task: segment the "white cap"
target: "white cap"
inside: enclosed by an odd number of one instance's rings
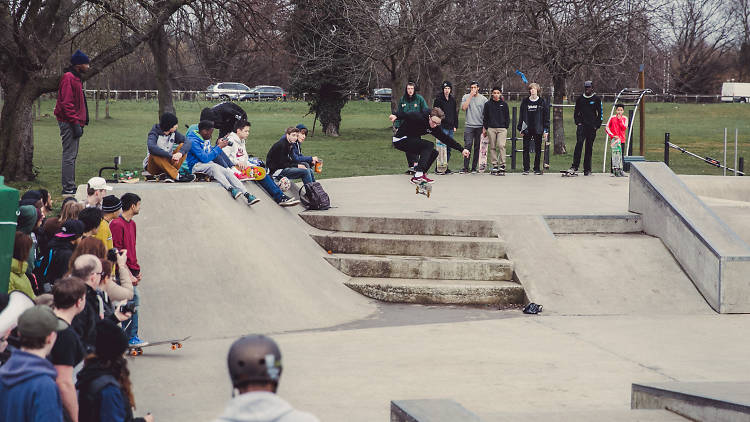
[[[113,189],[112,187],[107,185],[105,179],[101,177],[93,177],[88,180],[88,185],[91,189],[98,190],[105,190],[109,191]]]

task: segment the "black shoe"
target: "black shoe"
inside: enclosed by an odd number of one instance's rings
[[[536,170],[534,171],[535,175],[543,175],[543,174],[540,170]]]
[[[64,195],[75,195],[76,191],[77,190],[62,190],[61,194]]]
[[[590,171],[584,171],[584,176],[590,176],[592,172]]]
[[[183,175],[179,177],[176,181],[181,183],[192,182],[196,180],[197,176],[194,174],[186,174],[188,175]]]
[[[445,169],[447,170],[443,173],[446,175],[451,174],[454,172],[449,169]]]

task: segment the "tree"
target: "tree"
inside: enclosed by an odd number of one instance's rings
[[[42,94],[57,91],[60,75],[58,63],[50,58],[69,56],[69,52],[79,45],[85,50],[85,45],[77,44],[80,39],[102,27],[118,27],[117,36],[102,42],[105,46],[91,59],[91,70],[83,76],[84,80],[91,78],[119,59],[129,54],[161,28],[178,8],[195,0],[161,0],[132,2],[126,1],[85,0],[9,1],[0,1],[0,86],[6,95],[0,118],[0,133],[4,134],[0,142],[0,173],[10,180],[34,180],[33,159],[32,102]],[[132,18],[142,16],[143,20]]]

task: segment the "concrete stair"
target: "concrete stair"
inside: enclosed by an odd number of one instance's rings
[[[489,305],[496,306],[520,305],[524,303],[525,294],[521,285],[514,281],[513,263],[507,259],[505,241],[498,237],[494,221],[374,217],[339,216],[319,213],[302,213],[301,217],[312,226],[311,237],[329,254],[324,257],[332,265],[351,278],[344,284],[365,296],[387,302],[433,304]]]

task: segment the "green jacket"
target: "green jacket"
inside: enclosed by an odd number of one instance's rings
[[[408,100],[406,95],[403,95],[399,101],[398,105],[397,112],[407,113],[414,112],[418,112],[424,110],[429,110],[429,106],[423,97],[419,94],[415,93],[411,101],[406,101]],[[399,128],[402,122],[401,120],[397,120],[393,123],[395,128]]]
[[[29,280],[25,273],[28,265],[28,262],[22,262],[14,258],[12,260],[9,282],[8,293],[18,290],[24,293],[34,300],[36,298]]]

